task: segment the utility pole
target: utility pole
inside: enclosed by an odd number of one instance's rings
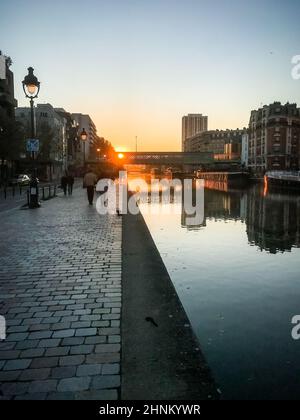
[[[138,150],[138,137],[137,136],[135,137],[136,143],[136,153]]]

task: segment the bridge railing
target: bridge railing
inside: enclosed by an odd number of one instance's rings
[[[213,154],[208,152],[144,152],[123,152],[122,156],[125,163],[130,163],[145,164],[149,163],[154,164],[156,163],[161,164],[196,164],[213,163]]]

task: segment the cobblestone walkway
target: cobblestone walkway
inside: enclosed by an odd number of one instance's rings
[[[121,218],[116,216],[100,216],[94,207],[88,207],[83,189],[75,189],[73,197],[59,197],[44,203],[40,210],[15,210],[0,214],[0,315],[5,316],[7,324],[7,339],[0,342],[0,399],[119,399],[120,375],[120,349],[121,345],[120,326],[121,298]]]

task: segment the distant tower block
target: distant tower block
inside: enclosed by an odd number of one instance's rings
[[[183,116],[182,121],[182,151],[185,151],[185,143],[186,139],[191,137],[197,134],[204,132],[208,130],[208,117],[201,114],[188,114],[187,116]]]

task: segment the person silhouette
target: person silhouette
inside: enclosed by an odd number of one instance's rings
[[[83,182],[83,187],[87,189],[87,195],[89,204],[92,205],[94,196],[95,186],[98,180],[98,179],[95,173],[94,174],[90,168],[88,168],[88,170],[84,177]]]

